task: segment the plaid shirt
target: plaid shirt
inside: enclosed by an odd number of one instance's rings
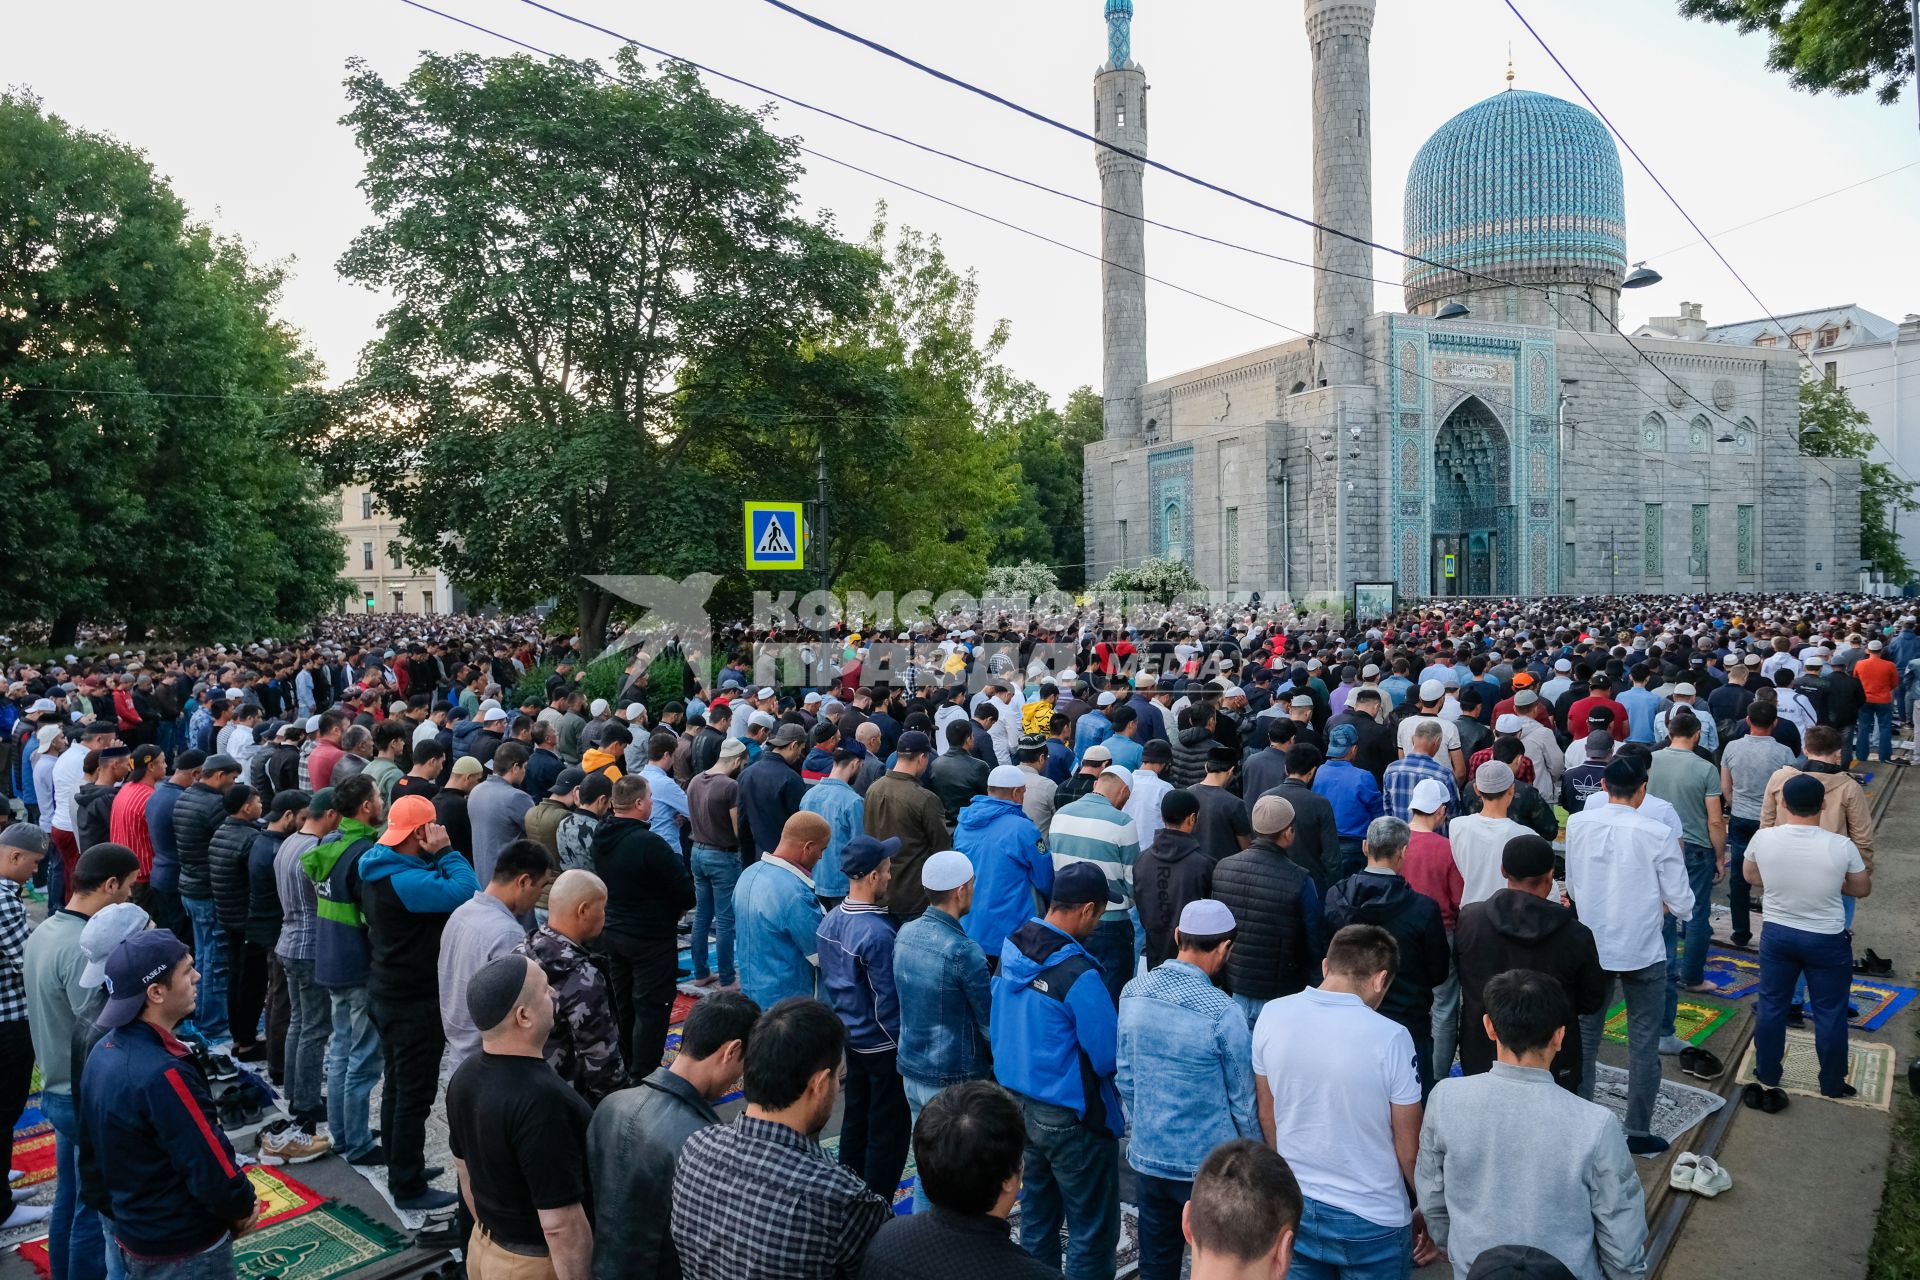
[[[1431,756],[1411,753],[1389,765],[1383,777],[1382,794],[1386,813],[1406,821],[1410,816],[1413,791],[1419,782],[1428,778],[1441,782],[1448,792],[1448,815],[1457,814],[1460,808],[1460,796],[1451,768]]]
[[[27,1022],[28,1008],[24,979],[24,947],[30,931],[20,885],[9,883],[0,885],[0,1022]]]
[[[673,1182],[671,1231],[686,1280],[826,1280],[854,1276],[871,1239],[891,1215],[891,1206],[814,1141],[783,1125],[741,1114],[731,1124],[706,1127],[689,1138],[681,1152]]]

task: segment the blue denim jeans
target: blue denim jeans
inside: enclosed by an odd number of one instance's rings
[[[187,1258],[159,1261],[143,1261],[120,1250],[129,1280],[232,1280],[236,1273],[232,1238],[228,1236],[208,1251]]]
[[[314,978],[315,964],[313,959],[293,960],[282,958],[282,967],[286,975],[290,1015],[285,1052],[285,1082],[288,1105],[297,1117],[315,1116],[322,1111],[326,1053],[331,1034],[333,1017],[329,992],[318,986]]]
[[[379,1038],[371,1017],[369,996],[365,987],[331,991],[332,1037],[326,1056],[327,1120],[334,1151],[346,1159],[354,1159],[371,1149],[370,1094],[382,1071]]]
[[[1138,1211],[1139,1261],[1138,1277],[1142,1280],[1179,1280],[1185,1248],[1182,1213],[1192,1194],[1193,1183],[1137,1174],[1136,1198]]]
[[[105,1275],[105,1239],[100,1215],[80,1202],[78,1194],[77,1148],[78,1130],[75,1101],[70,1094],[41,1093],[40,1110],[54,1129],[57,1181],[47,1247],[55,1280],[101,1280]]]
[[[718,976],[723,985],[732,983],[736,977],[734,962],[735,917],[733,896],[735,885],[742,871],[739,854],[696,844],[692,848],[691,862],[696,892],[696,907],[690,946],[694,977],[703,978],[710,975],[708,938],[710,930],[716,939]]]
[[[1410,1275],[1412,1258],[1412,1226],[1387,1227],[1305,1196],[1290,1274],[1298,1280],[1405,1280]]]
[[[1685,927],[1678,981],[1682,984],[1696,985],[1704,981],[1704,968],[1711,942],[1711,908],[1717,859],[1710,846],[1687,844],[1683,846],[1685,866],[1696,907]],[[1666,1034],[1673,1031],[1670,1019]],[[1677,1010],[1677,988],[1675,992]]]
[[[1096,926],[1094,932],[1082,945],[1102,966],[1104,982],[1117,1009],[1121,989],[1134,976],[1137,956],[1134,925],[1130,919],[1102,920]]]
[[[1858,721],[1854,754],[1860,761],[1866,761],[1875,742],[1882,763],[1891,762],[1892,703],[1863,703]]]
[[[1755,1078],[1767,1086],[1779,1085],[1785,1042],[1785,1018],[1789,995],[1796,980],[1804,974],[1811,996],[1821,1092],[1832,1094],[1846,1083],[1848,1044],[1846,1007],[1852,974],[1851,933],[1818,934],[1767,922],[1762,926],[1759,949],[1761,981],[1755,1031]]]
[[[1791,1002],[1795,1007],[1807,1005],[1807,982],[1804,970],[1795,985]],[[1850,938],[1851,927],[1853,923],[1857,899],[1850,897],[1843,897],[1844,922]],[[1848,1001],[1844,1002],[1850,1004],[1850,981],[1849,979]],[[1849,954],[1849,969],[1851,969],[1851,958]]]
[[[1752,887],[1745,880],[1743,872],[1746,847],[1759,828],[1759,820],[1730,816],[1728,820],[1728,894],[1732,920],[1731,929],[1733,941],[1744,945],[1751,940]]]
[[[918,1120],[923,1109],[941,1090],[941,1086],[924,1083],[903,1074],[902,1080],[910,1114],[910,1130],[917,1127]],[[916,1169],[915,1183],[912,1198],[912,1212],[917,1213],[925,1212],[930,1207]]]
[[[1250,1032],[1256,1023],[1258,1017],[1268,1001],[1264,999],[1258,999],[1235,993],[1231,997],[1236,1006],[1242,1011],[1246,1018]]]
[[[1432,1085],[1449,1074],[1457,1053],[1461,1007],[1461,990],[1453,948],[1453,937],[1449,933],[1449,968],[1446,980],[1434,988],[1430,1020],[1430,1046],[1427,1058],[1429,1079],[1423,1081],[1424,1088],[1430,1092]],[[1415,1048],[1420,1048],[1417,1036]]]
[[[1088,1127],[1070,1110],[1028,1098],[1021,1098],[1027,1132],[1021,1196],[1020,1246],[1046,1267],[1057,1269],[1063,1265],[1059,1234],[1064,1221],[1068,1234],[1064,1271],[1067,1280],[1113,1280],[1121,1221],[1118,1175],[1118,1144],[1114,1138]]]
[[[1594,1093],[1599,1050],[1616,978],[1624,994],[1628,1021],[1629,1072],[1628,1105],[1624,1128],[1629,1136],[1647,1136],[1662,1074],[1658,1049],[1667,992],[1670,988],[1672,968],[1666,962],[1656,962],[1637,971],[1605,974],[1605,988],[1598,1012],[1580,1017],[1583,1054],[1582,1076],[1577,1094],[1590,1102]]]
[[[200,974],[194,1020],[196,1028],[209,1042],[216,1044],[231,1039],[228,1021],[227,983],[232,964],[227,931],[219,924],[216,904],[212,898],[183,898],[182,902],[192,923],[195,966]]]

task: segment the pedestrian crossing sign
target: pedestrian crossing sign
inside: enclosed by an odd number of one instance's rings
[[[802,503],[750,502],[744,504],[746,568],[750,570],[799,569],[804,567]]]
[[[1454,579],[1457,575],[1457,563],[1456,554],[1448,553],[1443,556],[1443,575],[1445,579]]]

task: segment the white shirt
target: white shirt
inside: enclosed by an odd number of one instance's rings
[[[1440,725],[1442,730],[1442,764],[1448,763],[1444,753],[1461,750],[1461,741],[1457,725],[1453,720],[1429,715],[1408,716],[1401,723],[1396,734],[1398,750],[1403,757],[1411,753],[1413,733],[1420,723],[1431,722]]]
[[[1859,849],[1846,837],[1815,826],[1781,825],[1757,831],[1745,854],[1759,869],[1764,880],[1763,927],[1778,926],[1824,935],[1840,934],[1846,927],[1842,886],[1846,873],[1866,870]]]
[[[1391,1105],[1415,1105],[1422,1099],[1412,1038],[1405,1028],[1371,1009],[1356,996],[1312,988],[1268,1003],[1260,1013],[1251,1037],[1254,1074],[1265,1080],[1273,1096],[1276,1148],[1290,1165],[1303,1194],[1390,1229],[1410,1224],[1411,1210],[1392,1140]]]
[[[945,755],[950,748],[947,739],[946,730],[949,725],[958,721],[966,721],[969,717],[965,708],[952,704],[948,704],[941,707],[935,714],[935,735],[936,755]]]
[[[1638,811],[1641,815],[1660,823],[1668,829],[1678,847],[1683,848],[1685,843],[1684,828],[1676,808],[1668,801],[1649,792],[1643,798]],[[1602,787],[1589,795],[1583,807],[1587,810],[1598,810],[1607,806],[1608,798]]]
[[[439,732],[439,727],[429,718],[423,721],[414,731],[411,737],[411,747],[416,748],[430,739],[437,739]]]
[[[1135,772],[1129,799],[1122,811],[1135,821],[1139,846],[1142,852],[1151,848],[1163,824],[1161,805],[1164,797],[1174,788],[1158,774],[1144,768]]]
[[[1793,722],[1802,734],[1817,723],[1817,717],[1809,700],[1796,689],[1786,688],[1776,691],[1776,702],[1779,715]]]
[[[1761,663],[1761,672],[1771,680],[1783,666],[1792,670],[1796,678],[1803,672],[1802,663],[1789,653],[1775,653]]]
[[[1573,682],[1569,676],[1557,674],[1540,685],[1540,696],[1543,702],[1551,708],[1557,702],[1559,697],[1571,687]]]
[[[1485,900],[1507,886],[1502,868],[1502,856],[1506,844],[1514,838],[1535,833],[1530,829],[1508,818],[1493,818],[1480,813],[1453,819],[1447,828],[1454,858],[1463,880],[1461,906]]]
[[[78,789],[85,781],[84,761],[88,751],[78,742],[73,742],[55,761],[53,776],[52,828],[70,833],[75,831],[72,803]]]
[[[1566,888],[1583,922],[1593,931],[1602,968],[1613,973],[1631,972],[1667,962],[1662,930],[1663,908],[1682,920],[1691,917],[1695,904],[1676,832],[1641,809],[1606,802],[1605,792],[1595,793],[1603,802],[1570,817],[1567,829]]]

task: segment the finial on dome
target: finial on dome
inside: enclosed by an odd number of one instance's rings
[[[1507,83],[1507,88],[1511,91],[1515,78],[1514,64],[1512,53],[1512,47],[1510,42],[1509,47],[1508,65],[1505,78]]]

